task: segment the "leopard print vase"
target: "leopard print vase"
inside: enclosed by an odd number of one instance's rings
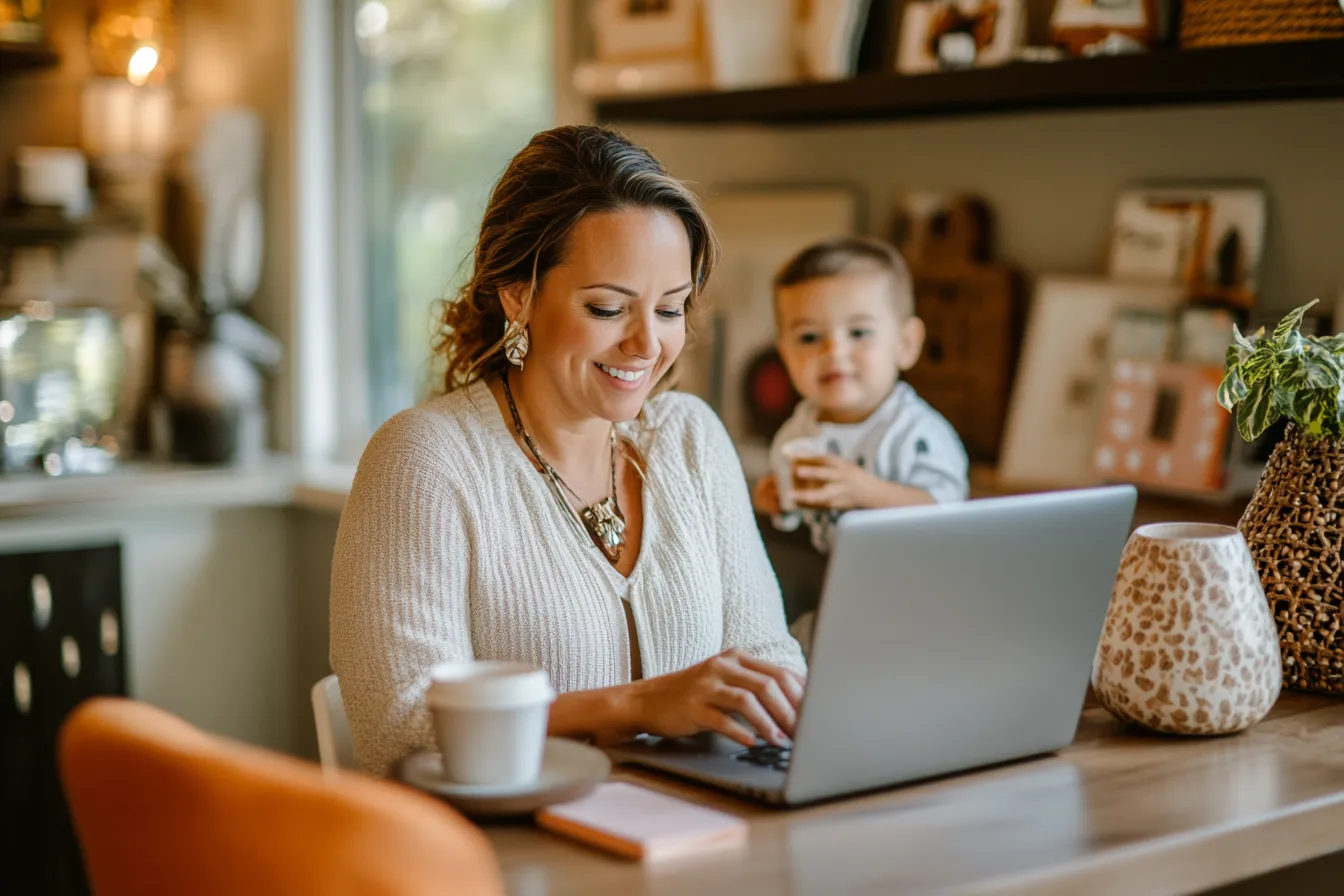
[[[1126,545],[1093,668],[1092,683],[1099,702],[1117,718],[1166,733],[1211,735],[1241,731],[1263,718],[1278,697],[1282,682],[1278,638],[1259,577],[1244,539],[1234,527],[1184,523],[1143,526],[1135,531]]]

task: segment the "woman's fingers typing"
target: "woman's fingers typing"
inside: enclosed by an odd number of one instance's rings
[[[802,676],[797,673],[779,666],[763,661],[747,655],[742,655],[740,659],[744,667],[772,678],[777,684],[795,711],[801,707],[805,682]]]
[[[781,734],[791,737],[796,723],[796,710],[773,677],[741,667],[725,676],[726,683],[748,692],[768,715],[772,727],[779,729]],[[768,739],[774,740],[768,729],[757,729]]]

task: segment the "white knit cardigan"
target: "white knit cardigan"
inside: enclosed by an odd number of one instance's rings
[[[724,427],[705,403],[689,395],[671,392],[650,399],[641,418],[620,428],[642,451],[646,466],[642,545],[629,579],[616,572],[587,537],[581,534],[514,441],[488,386],[479,382],[396,415],[377,431],[363,455],[340,523],[332,570],[330,621],[332,667],[339,679],[358,760],[367,770],[384,775],[404,754],[434,744],[423,695],[433,664],[470,658],[521,661],[543,667],[560,693],[629,682],[631,653],[622,598],[631,604],[645,677],[681,670],[731,646],[798,672],[805,668],[801,650],[786,629],[779,587],[755,522],[740,463]]]

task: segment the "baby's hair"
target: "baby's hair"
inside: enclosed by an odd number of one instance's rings
[[[887,242],[869,237],[845,236],[819,242],[806,247],[787,262],[776,275],[773,284],[775,291],[817,279],[842,275],[877,272],[885,274],[890,282],[897,311],[904,319],[914,314],[913,283],[906,263],[898,251]]]

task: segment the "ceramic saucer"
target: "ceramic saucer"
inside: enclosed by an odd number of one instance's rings
[[[560,738],[547,738],[541,770],[537,779],[524,785],[502,786],[462,784],[444,780],[441,754],[436,751],[422,751],[407,757],[401,765],[399,776],[403,782],[443,799],[466,814],[481,816],[498,816],[527,814],[547,805],[578,799],[607,778],[611,770],[611,762],[602,751],[576,741]]]

